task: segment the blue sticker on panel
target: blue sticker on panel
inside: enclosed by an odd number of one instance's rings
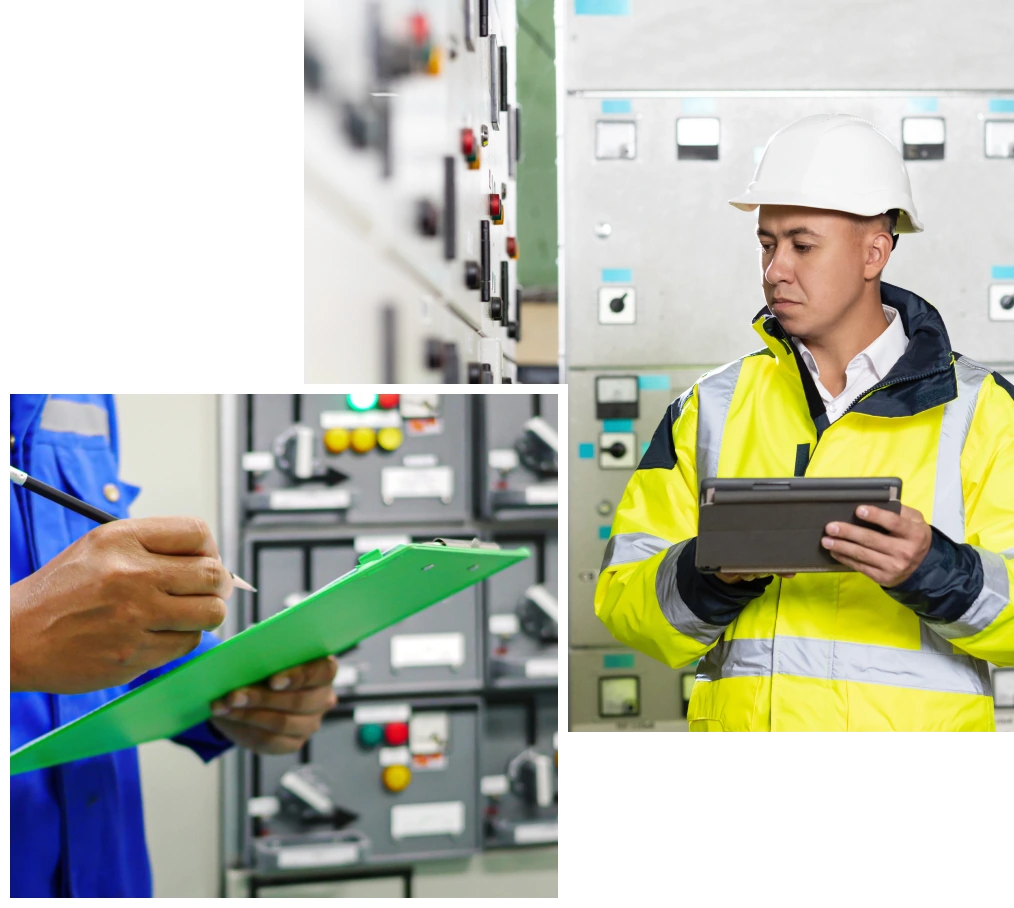
[[[593,443],[580,443],[578,446],[578,457],[581,459],[594,459],[595,448]]]
[[[610,536],[611,526],[599,526],[599,540],[608,540]]]
[[[607,269],[602,269],[602,283],[624,283],[628,284],[633,281],[632,274],[632,269],[616,268],[611,268]]]
[[[702,115],[715,113],[715,103],[713,99],[707,98],[684,98],[682,102],[682,113],[687,114]]]
[[[632,113],[632,103],[628,100],[623,100],[614,99],[610,100],[603,100],[601,103],[601,112],[604,114],[628,114]]]
[[[638,375],[638,386],[641,391],[668,391],[672,388],[669,375]]]
[[[992,266],[992,280],[1014,280],[1014,266]]]
[[[603,667],[606,669],[631,669],[635,667],[634,654],[607,654],[603,656]]]
[[[641,457],[645,456],[650,446],[650,441],[646,442],[641,442]]]
[[[1014,98],[1006,98],[1004,99],[990,99],[989,104],[989,113],[1014,113]]]
[[[607,419],[603,421],[603,432],[626,433],[633,432],[633,420],[627,419]]]
[[[938,99],[935,97],[915,97],[908,100],[908,111],[916,113],[937,113],[938,109]]]
[[[630,15],[631,9],[631,0],[575,0],[575,15]]]

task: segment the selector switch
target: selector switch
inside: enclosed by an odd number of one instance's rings
[[[601,433],[599,444],[599,464],[601,469],[634,469],[636,465],[636,437],[634,433]]]
[[[636,320],[636,293],[635,288],[627,286],[608,286],[599,288],[598,296],[600,324],[634,324]]]
[[[464,267],[464,277],[466,287],[471,290],[479,290],[481,286],[481,274],[479,262],[471,261],[466,261]]]
[[[996,321],[1007,321],[1014,320],[1014,283],[997,283],[991,285],[989,289],[989,319]]]
[[[417,205],[416,223],[418,231],[424,236],[431,237],[437,236],[439,231],[439,214],[436,206],[431,202],[427,200],[421,200]]]
[[[504,306],[501,297],[493,297],[490,302],[490,318],[494,321],[502,321],[504,317]]]

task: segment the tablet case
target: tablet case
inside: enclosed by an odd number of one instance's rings
[[[377,550],[362,555],[356,568],[293,606],[249,628],[172,671],[19,748],[11,754],[11,775],[98,755],[173,736],[210,718],[210,703],[238,687],[259,682],[280,671],[351,647],[365,638],[530,556],[527,549],[500,550],[495,544],[440,540],[430,543],[400,545],[383,554]]]
[[[835,479],[796,477],[787,479],[706,479],[701,484],[696,562],[699,571],[756,574],[815,572],[847,572],[853,570],[834,559],[821,544],[825,526],[832,521],[860,525],[883,532],[881,528],[858,519],[855,515],[856,507],[865,504],[900,513],[901,480],[897,478],[851,478]]]

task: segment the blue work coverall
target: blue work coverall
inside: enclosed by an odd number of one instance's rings
[[[133,748],[11,777],[11,897],[148,897],[152,892],[151,874],[145,839],[137,750]],[[140,490],[119,480],[117,425],[112,395],[11,395],[11,465],[121,518]],[[29,576],[96,525],[92,522],[11,483],[11,584]],[[12,693],[10,697],[11,750],[85,714],[217,644],[216,637],[204,633],[201,645],[188,656],[145,674],[125,686],[83,694]],[[208,761],[232,746],[205,722],[173,738]]]

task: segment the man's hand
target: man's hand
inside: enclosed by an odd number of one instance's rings
[[[829,523],[826,528],[827,535],[822,540],[822,544],[836,560],[868,576],[881,586],[888,588],[896,586],[910,577],[922,562],[930,548],[932,540],[932,531],[919,511],[902,505],[900,515],[874,506],[860,506],[855,513],[860,519],[884,528],[887,533],[847,523]]]
[[[323,715],[338,702],[331,685],[337,670],[337,660],[333,655],[284,671],[259,684],[238,689],[212,704],[212,724],[232,742],[261,754],[284,754],[299,750],[320,727]]]
[[[218,628],[226,616],[225,600],[232,593],[232,579],[221,563],[217,547],[206,524],[197,518],[164,517],[121,520],[94,528],[29,577],[11,586],[11,690],[56,693],[81,693],[125,684],[147,671],[186,655],[199,645],[202,631]]]

